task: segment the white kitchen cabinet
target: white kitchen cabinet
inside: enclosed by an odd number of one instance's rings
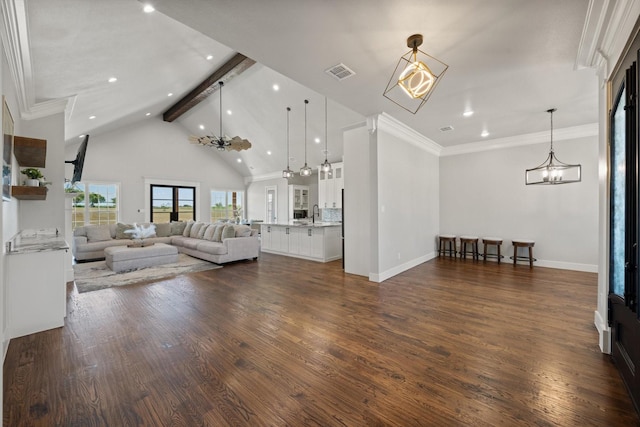
[[[312,226],[263,224],[261,234],[263,241],[261,248],[262,252],[274,253],[323,262],[326,262],[342,258],[341,234],[339,225],[331,226]]]
[[[332,164],[332,173],[325,173],[319,166],[318,173],[318,192],[319,208],[342,208],[342,199],[341,195],[344,184],[343,163]]]
[[[15,338],[63,326],[66,315],[66,296],[65,263],[67,252],[69,248],[63,237],[58,235],[57,230],[24,230],[10,240],[11,247],[7,254],[7,317],[9,338]]]
[[[288,185],[289,195],[289,218],[294,220],[294,211],[307,211],[308,214],[309,206],[309,186],[297,185]]]

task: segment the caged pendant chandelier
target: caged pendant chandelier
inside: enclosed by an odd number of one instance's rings
[[[309,102],[308,100],[304,100],[305,106],[305,112],[304,119],[305,127],[304,134],[305,156],[305,161],[304,165],[300,170],[300,176],[302,176],[306,177],[311,175],[312,174],[312,170],[307,164],[307,106]]]
[[[525,176],[525,185],[552,185],[572,183],[581,181],[581,164],[567,164],[559,161],[555,155],[553,147],[553,113],[557,110],[553,108],[546,111],[550,114],[551,129],[550,144],[550,150],[546,160],[537,167],[530,169],[526,169]]]
[[[326,173],[330,173],[332,171],[332,167],[327,158],[328,154],[327,143],[328,138],[327,125],[327,99],[325,95],[325,151],[324,149],[325,156],[325,160],[323,164],[321,166],[321,170]]]
[[[288,107],[286,108],[287,112],[287,165],[286,169],[282,171],[282,177],[288,179],[294,176],[294,172],[290,169],[289,164],[289,159],[290,161],[289,154],[289,117],[291,109],[292,108]]]
[[[383,94],[387,98],[414,115],[425,104],[442,77],[448,69],[448,65],[418,49],[423,42],[423,35],[415,34],[407,38],[407,46],[412,50],[401,57],[393,73]]]

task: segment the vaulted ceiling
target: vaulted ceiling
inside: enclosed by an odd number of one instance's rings
[[[284,169],[286,157],[286,107],[291,106],[291,167],[298,170],[304,162],[304,99],[309,99],[307,148],[310,165],[318,165],[324,158],[324,98],[328,97],[328,160],[341,160],[341,129],[363,122],[366,116],[385,112],[444,147],[547,131],[549,126],[548,108],[557,107],[554,122],[556,129],[597,123],[597,80],[593,69],[578,70],[576,59],[589,2],[582,0],[457,0],[393,0],[308,1],[292,0],[263,1],[149,0],[157,11],[144,14],[142,2],[131,0],[88,1],[84,0],[30,0],[26,3],[36,100],[72,98],[67,114],[66,136],[69,143],[76,143],[80,134],[95,134],[160,115],[239,51],[258,62],[225,85],[223,94],[224,134],[248,138],[254,146],[248,151],[218,153],[244,176],[268,174]],[[381,96],[400,56],[407,53],[406,38],[415,32],[425,35],[422,50],[448,64],[450,68],[425,106],[414,116]],[[175,121],[188,135],[219,134],[219,94],[215,93]],[[331,77],[324,70],[341,62],[357,73],[341,82]],[[468,118],[462,114],[469,109],[475,113]]]

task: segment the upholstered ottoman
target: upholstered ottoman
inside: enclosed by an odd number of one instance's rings
[[[150,246],[140,247],[114,246],[104,249],[106,264],[110,269],[116,272],[120,272],[176,262],[178,261],[178,248],[173,246],[162,243],[156,243]]]

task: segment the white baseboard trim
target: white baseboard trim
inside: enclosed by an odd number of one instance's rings
[[[594,273],[598,273],[598,265],[565,262],[557,261],[542,260],[538,260],[534,262],[534,267],[536,266],[552,268],[568,270],[580,271]],[[512,259],[508,261],[513,262]],[[518,264],[523,264],[522,262]]]
[[[379,283],[403,272],[432,259],[435,258],[436,254],[434,251],[430,253],[425,255],[414,259],[407,262],[399,265],[380,273],[369,273],[369,280],[373,282]]]
[[[597,310],[594,313],[594,324],[598,332],[599,336],[599,345],[601,352],[607,354],[611,354],[611,331],[608,325],[608,322],[604,320]]]

